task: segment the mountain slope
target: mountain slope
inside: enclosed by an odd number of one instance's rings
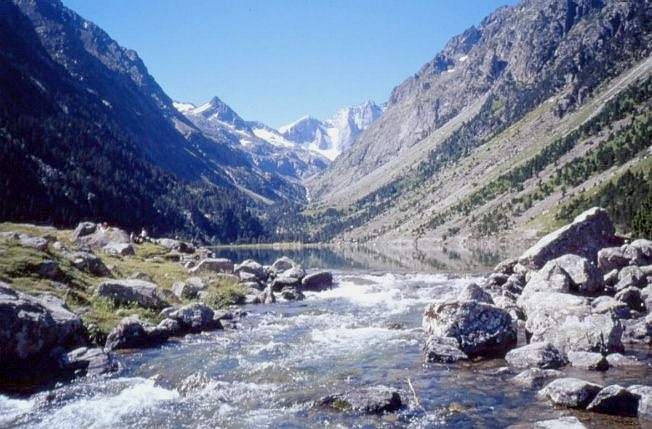
[[[525,178],[497,195],[482,187],[502,172],[509,171],[578,127],[589,117],[597,115],[608,101],[630,84],[646,87],[639,79],[648,75],[651,34],[651,9],[645,1],[554,1],[526,0],[513,7],[500,8],[480,24],[453,38],[437,56],[413,76],[394,89],[385,113],[361,135],[352,149],[336,160],[324,174],[309,183],[311,194],[318,203],[312,208],[323,211],[312,220],[319,234],[354,240],[398,240],[419,238],[437,240],[456,234],[460,239],[485,237],[500,231],[515,231],[539,215],[497,206],[497,198],[504,196],[513,207],[521,187],[532,193],[538,182]],[[622,114],[621,121],[638,121],[637,117],[645,112],[631,110]],[[607,120],[593,126],[607,129],[613,121]],[[534,233],[544,227],[529,225],[527,233]],[[551,203],[549,199],[540,206],[542,212]],[[591,128],[591,133],[597,140],[599,131]],[[630,127],[646,127],[637,122]],[[469,206],[465,197],[474,200]]]
[[[331,160],[335,159],[343,152],[349,150],[360,134],[382,115],[382,108],[371,101],[359,105],[343,108],[337,111],[334,116],[324,121],[307,116],[280,128],[279,132],[287,139],[311,150],[319,153]]]
[[[303,187],[279,175],[267,173],[256,167],[245,153],[232,147],[231,142],[207,137],[173,107],[172,102],[151,77],[135,52],[122,48],[100,29],[64,7],[60,1],[15,0],[2,2],[0,18],[2,37],[0,80],[0,129],[2,165],[12,167],[0,169],[0,218],[11,220],[47,222],[68,227],[83,219],[103,220],[132,229],[146,226],[156,234],[181,234],[207,240],[223,241],[257,239],[265,235],[260,222],[254,215],[261,212],[256,202],[263,200],[270,202],[302,201],[305,197]]]

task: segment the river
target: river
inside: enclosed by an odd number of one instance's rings
[[[82,378],[49,391],[19,398],[0,397],[0,427],[41,428],[177,428],[181,427],[218,428],[390,427],[495,428],[572,414],[567,410],[557,410],[535,398],[536,391],[519,388],[508,380],[515,375],[498,370],[506,364],[502,359],[452,365],[424,365],[422,352],[423,336],[420,327],[424,307],[435,298],[456,294],[464,284],[478,279],[479,268],[471,274],[438,272],[438,268],[416,272],[405,266],[365,255],[353,258],[322,249],[289,251],[228,249],[219,251],[220,255],[240,260],[254,256],[262,263],[268,263],[281,254],[289,254],[307,268],[333,269],[337,287],[327,291],[307,294],[305,301],[243,307],[248,314],[239,321],[237,328],[188,336],[160,347],[121,354],[122,371],[105,379]],[[410,405],[397,414],[378,417],[334,412],[315,406],[314,402],[326,395],[361,387],[380,385],[401,389],[402,399]],[[645,370],[630,372],[611,370],[590,375],[595,382],[608,383],[616,380],[622,384],[652,383],[652,372]],[[636,419],[613,419],[592,415],[575,414],[592,428],[640,427]]]

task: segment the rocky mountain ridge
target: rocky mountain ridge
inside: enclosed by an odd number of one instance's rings
[[[651,10],[644,1],[549,1],[525,0],[514,6],[500,8],[476,26],[451,39],[444,49],[420,70],[392,91],[385,114],[360,135],[354,148],[337,159],[327,171],[307,183],[314,202],[310,212],[318,235],[353,241],[422,240],[441,243],[454,235],[459,242],[514,232],[513,236],[528,237],[550,227],[545,211],[560,200],[570,201],[570,186],[561,192],[562,180],[552,177],[556,184],[541,190],[546,177],[565,164],[572,170],[608,146],[613,153],[625,151],[627,164],[608,162],[594,169],[580,181],[566,179],[581,194],[614,172],[608,168],[619,165],[616,177],[633,167],[632,173],[644,170],[646,144],[636,146],[636,150],[623,149],[623,142],[608,134],[615,118],[607,111],[619,104],[630,106],[616,115],[624,126],[623,133],[633,133],[645,141],[649,103],[646,79],[650,73]],[[584,131],[584,140],[601,143],[592,147],[581,145],[560,160],[545,156],[547,147],[555,146],[555,140],[580,128],[587,120],[594,125]],[[528,162],[536,162],[541,174],[514,177],[509,187],[496,192],[491,180]],[[603,119],[596,119],[602,111]]]

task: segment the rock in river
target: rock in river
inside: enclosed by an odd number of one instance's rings
[[[514,349],[508,352],[504,359],[513,367],[521,369],[526,368],[536,367],[544,369],[554,369],[565,365],[566,361],[564,357],[557,348],[547,342],[530,343],[525,346]]]
[[[459,344],[455,338],[431,336],[428,337],[424,346],[424,351],[427,362],[436,363],[451,363],[463,360],[467,360],[468,356],[464,352],[459,349]]]
[[[398,411],[403,405],[398,391],[384,386],[373,387],[356,389],[346,393],[333,395],[323,398],[319,402],[320,405],[338,411],[353,411],[365,414],[375,414],[379,415]]]
[[[323,272],[318,272],[307,275],[302,279],[302,289],[308,291],[319,291],[332,288],[333,284],[333,277],[330,272],[322,271]]]
[[[602,387],[599,385],[575,378],[568,377],[555,380],[539,391],[539,396],[549,399],[555,404],[571,408],[585,408],[596,396]]]
[[[611,385],[600,390],[591,403],[587,406],[587,410],[606,414],[635,417],[638,413],[639,401],[642,397],[635,393],[629,391],[623,387],[618,385]]]
[[[516,331],[513,325],[511,316],[504,310],[493,305],[472,300],[467,301],[436,301],[426,308],[423,320],[423,328],[427,335],[433,335],[439,337],[452,337],[458,341],[460,349],[469,356],[489,356],[503,354],[516,343]]]

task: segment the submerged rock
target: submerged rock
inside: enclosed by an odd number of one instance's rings
[[[399,392],[397,390],[382,386],[372,387],[356,389],[346,393],[327,396],[319,401],[319,405],[338,411],[348,411],[359,412],[365,414],[374,414],[379,415],[398,411],[403,405]]]
[[[555,404],[571,408],[578,408],[583,409],[594,399],[602,387],[599,385],[575,378],[568,377],[555,380],[539,391],[538,396],[549,399]]]

